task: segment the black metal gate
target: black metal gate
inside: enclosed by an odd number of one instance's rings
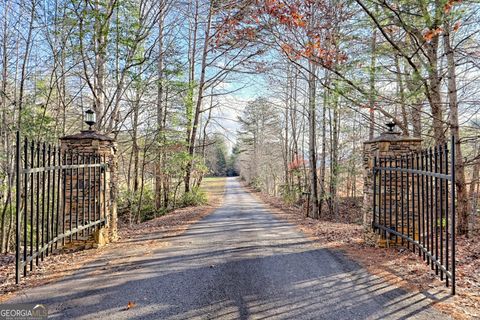
[[[374,191],[373,206],[374,210],[373,227],[385,240],[397,244],[406,246],[419,254],[431,267],[443,281],[445,277],[447,287],[451,284],[452,294],[455,294],[455,148],[455,142],[452,136],[450,151],[447,144],[424,150],[420,152],[394,157],[375,157],[373,170],[374,178]]]
[[[40,142],[29,141],[26,137],[23,141],[17,131],[16,145],[16,283],[20,280],[21,268],[24,276],[42,261],[58,247],[74,240],[84,240],[89,238],[94,231],[106,222],[106,196],[107,164],[105,156],[68,151],[64,151],[60,147]]]

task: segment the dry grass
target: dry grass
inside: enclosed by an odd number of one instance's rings
[[[223,200],[224,190],[225,192],[226,178],[224,177],[207,177],[202,180],[201,189],[207,193],[208,200],[210,205],[214,205],[217,204]]]
[[[160,239],[138,242],[133,249],[141,255],[143,251],[166,246],[168,242],[162,239],[183,233],[189,226],[212,212],[222,204],[226,178],[206,178],[201,185],[208,197],[208,204],[204,206],[183,208],[171,212],[165,215],[149,221],[129,227],[125,226],[119,230],[119,241],[98,249],[81,250],[72,252],[52,255],[47,258],[25,278],[21,278],[20,284],[15,285],[15,260],[13,254],[3,256],[0,260],[0,302],[7,300],[22,290],[56,281],[75,272],[87,264],[97,260],[110,253],[118,253],[116,258],[109,262],[109,267],[121,265],[123,259],[121,254],[127,245],[130,252],[132,248],[132,239],[155,233],[163,235]]]

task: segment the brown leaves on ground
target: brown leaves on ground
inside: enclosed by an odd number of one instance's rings
[[[130,226],[123,226],[119,228],[120,232],[119,233],[121,238],[130,238],[139,235],[157,232],[164,232],[166,236],[174,236],[182,233],[192,224],[209,214],[222,204],[225,185],[225,178],[205,178],[201,188],[207,193],[208,201],[208,205],[196,207],[189,207],[177,209],[173,212],[157,218]]]
[[[189,226],[212,212],[221,205],[225,186],[225,179],[215,178],[217,179],[207,179],[202,186],[208,194],[209,204],[204,206],[183,208],[176,210],[158,218],[130,227],[124,226],[119,226],[119,241],[94,250],[77,250],[71,249],[67,253],[63,253],[59,250],[48,257],[30,272],[27,277],[21,277],[20,284],[15,285],[15,254],[0,255],[0,302],[6,301],[16,292],[23,289],[39,286],[62,278],[81,268],[92,261],[105,260],[105,265],[102,269],[92,271],[93,274],[107,270],[112,271],[124,270],[122,263],[128,261],[136,256],[150,255],[153,249],[168,245],[164,238],[182,234]],[[144,237],[149,234],[161,234],[161,238],[149,239]],[[136,237],[142,237],[141,242],[131,242]],[[129,252],[134,251],[135,256],[124,252],[127,247]],[[112,257],[102,258],[102,256],[107,256],[110,252]]]
[[[387,282],[410,291],[418,291],[423,292],[434,300],[433,304],[437,309],[458,319],[480,319],[480,245],[477,235],[476,239],[468,239],[464,237],[457,237],[457,292],[455,296],[450,296],[450,289],[445,287],[445,284],[423,260],[419,255],[405,248],[378,248],[365,245],[363,241],[363,229],[361,225],[350,223],[338,223],[326,220],[316,220],[304,217],[302,210],[296,207],[285,205],[280,199],[250,190],[256,196],[269,205],[277,216],[294,224],[305,234],[316,241],[319,246],[340,249],[348,256],[362,265],[371,273],[382,278]],[[362,211],[353,204],[349,213],[349,205],[344,205],[341,209],[340,220],[349,221],[341,215],[352,214],[354,222]]]
[[[15,258],[14,254],[4,255],[0,261],[0,302],[7,300],[16,292],[22,289],[29,288],[45,284],[59,279],[72,273],[87,263],[94,261],[96,257],[106,250],[106,246],[95,250],[90,249],[88,250],[76,251],[72,250],[66,253],[62,253],[57,251],[44,258],[44,261],[39,263],[38,268],[35,264],[32,272],[28,267],[28,277],[21,277],[19,285],[15,284]]]

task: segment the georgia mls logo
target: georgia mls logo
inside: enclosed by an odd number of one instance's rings
[[[12,304],[10,305],[0,305],[0,320],[23,320],[21,319],[30,320],[42,320],[48,318],[48,311],[46,306],[41,304]]]

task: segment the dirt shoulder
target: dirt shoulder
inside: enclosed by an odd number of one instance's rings
[[[203,206],[183,208],[175,210],[161,217],[131,226],[122,226],[119,230],[119,240],[97,249],[80,250],[67,253],[55,254],[48,257],[25,278],[21,277],[21,282],[16,286],[15,281],[15,258],[14,254],[0,256],[0,302],[4,302],[23,290],[57,281],[73,273],[88,264],[100,259],[117,251],[121,251],[127,244],[130,251],[134,245],[140,250],[158,248],[169,244],[165,239],[183,233],[192,224],[211,213],[222,204],[225,186],[225,178],[211,178],[205,180],[201,187],[206,191],[208,198],[208,204]],[[161,234],[161,236],[149,241],[132,241],[146,236],[144,234]],[[122,263],[120,259],[114,263]]]
[[[295,225],[305,234],[321,246],[343,251],[346,255],[360,264],[371,273],[384,279],[388,282],[409,291],[422,294],[433,301],[432,303],[436,309],[457,319],[480,319],[480,257],[480,245],[472,240],[460,237],[457,242],[457,293],[454,297],[450,295],[450,290],[445,285],[423,261],[417,254],[403,248],[383,248],[371,247],[364,244],[362,226],[355,224],[338,223],[324,220],[317,220],[304,217],[303,212],[298,208],[286,205],[278,198],[266,195],[246,187],[255,196],[270,206],[271,210],[277,217],[286,220]]]

